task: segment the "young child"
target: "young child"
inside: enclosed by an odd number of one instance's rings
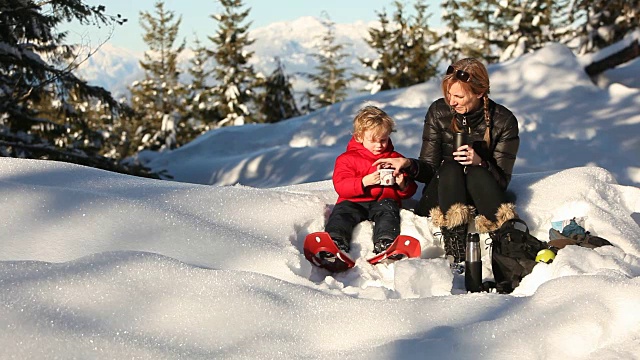
[[[369,220],[374,222],[373,239],[375,254],[380,253],[387,249],[400,233],[400,214],[401,200],[409,198],[416,192],[417,186],[415,182],[401,173],[395,177],[395,185],[382,185],[379,168],[371,165],[378,159],[403,156],[395,151],[389,136],[394,129],[395,121],[382,110],[374,106],[366,106],[360,110],[354,119],[353,135],[347,146],[347,150],[336,159],[333,175],[334,187],[339,196],[325,229],[341,251],[349,252],[353,228],[362,221]]]

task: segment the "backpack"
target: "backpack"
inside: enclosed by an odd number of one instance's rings
[[[497,230],[489,234],[492,240],[492,250],[491,254],[492,266],[495,282],[495,287],[499,293],[510,293],[519,285],[521,280],[532,271],[533,267],[538,263],[535,260],[538,251],[548,248],[547,243],[539,240],[529,233],[528,225],[522,220],[518,219],[512,219],[507,221]],[[524,225],[524,231],[516,228],[516,224]]]

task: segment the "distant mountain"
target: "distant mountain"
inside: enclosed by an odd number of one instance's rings
[[[292,81],[296,90],[300,91],[309,87],[308,81],[300,73],[312,73],[317,63],[314,58],[310,55],[317,52],[316,48],[326,30],[318,18],[312,17],[302,17],[294,21],[273,23],[264,27],[253,30],[250,35],[256,40],[250,49],[256,52],[253,59],[255,68],[268,75],[274,68],[274,58],[279,57],[284,63],[287,73],[296,76]],[[344,53],[349,55],[345,60],[345,65],[353,72],[364,72],[357,56],[370,57],[376,55],[366,43],[364,39],[368,36],[368,30],[375,22],[367,23],[359,21],[351,24],[335,24],[336,42],[345,45]],[[356,90],[363,88],[364,84],[354,83],[350,86]]]
[[[76,74],[93,85],[101,86],[111,91],[114,96],[119,97],[127,94],[127,87],[135,80],[142,77],[143,73],[138,61],[143,57],[143,52],[136,52],[123,48],[119,48],[107,43],[102,46],[98,51],[81,64],[76,72]]]
[[[251,31],[250,35],[256,42],[248,49],[255,52],[251,62],[256,70],[266,75],[270,74],[275,69],[274,58],[279,57],[285,66],[286,71],[292,78],[295,91],[300,92],[309,87],[309,83],[302,73],[313,73],[316,62],[310,54],[317,53],[316,48],[325,29],[320,20],[314,17],[302,17],[293,21],[273,23]],[[117,96],[125,95],[130,84],[137,79],[141,78],[143,73],[139,63],[143,56],[144,50],[136,52],[106,44],[78,68],[77,74],[92,84],[104,87]],[[345,64],[353,72],[364,72],[357,57],[371,57],[376,55],[364,40],[370,27],[376,23],[359,21],[351,24],[335,24],[336,41],[345,45],[344,52],[349,55]],[[192,50],[187,48],[181,55],[181,67],[186,69]],[[360,82],[351,83],[353,89],[351,95],[357,94],[365,85]],[[203,43],[208,46],[210,41],[204,39]],[[209,34],[198,34],[202,39]]]

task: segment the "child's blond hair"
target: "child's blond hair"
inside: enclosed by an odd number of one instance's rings
[[[356,139],[362,140],[364,133],[368,130],[374,130],[374,135],[378,138],[385,134],[389,134],[395,130],[395,121],[386,113],[377,107],[372,105],[368,105],[359,110],[358,114],[355,117],[353,123],[353,134]]]

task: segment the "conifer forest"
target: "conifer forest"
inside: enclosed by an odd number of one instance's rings
[[[188,83],[183,82],[177,57],[187,48],[185,40],[177,37],[183,18],[160,0],[155,2],[153,11],[139,13],[138,19],[127,19],[109,12],[108,3],[93,7],[82,0],[20,1],[0,0],[0,155],[7,157],[58,160],[139,176],[158,177],[131,158],[142,150],[165,151],[183,146],[207,131],[226,126],[240,126],[253,123],[274,123],[298,116],[344,100],[357,79],[363,94],[411,86],[439,76],[439,68],[463,57],[478,57],[488,64],[506,61],[534,51],[553,41],[564,44],[578,55],[592,53],[617,42],[639,27],[640,0],[441,0],[439,28],[432,26],[433,11],[425,1],[390,1],[387,9],[375,9],[376,25],[368,29],[365,43],[378,55],[359,59],[361,67],[353,72],[345,63],[345,44],[337,40],[334,23],[328,13],[322,16],[323,29],[314,57],[318,65],[306,76],[313,87],[299,95],[292,87],[291,76],[276,57],[273,72],[262,75],[251,66],[252,52],[247,49],[255,40],[250,37],[251,9],[240,0],[219,0],[221,12],[210,15],[211,27],[194,39],[188,70]],[[128,86],[128,95],[118,99],[106,89],[88,83],[76,74],[78,66],[101,47],[85,49],[68,41],[63,25],[73,21],[88,27],[108,26],[116,28],[128,22],[138,22],[143,29],[146,48],[140,63],[144,75]]]

